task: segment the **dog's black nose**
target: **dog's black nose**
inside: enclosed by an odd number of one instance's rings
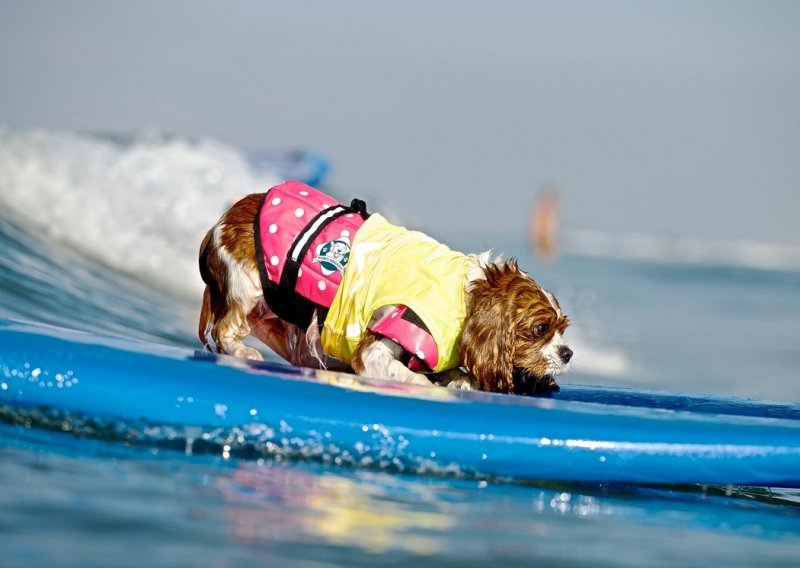
[[[573,356],[573,352],[570,348],[566,346],[562,346],[559,350],[559,354],[564,363],[568,363]]]

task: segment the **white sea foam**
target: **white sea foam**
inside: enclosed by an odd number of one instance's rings
[[[665,236],[641,234],[611,234],[597,231],[579,230],[572,230],[565,235],[565,249],[568,253],[583,256],[673,264],[737,267],[762,270],[800,270],[800,244],[767,243],[748,240],[717,241],[700,239],[688,236]]]
[[[575,370],[584,374],[613,377],[623,377],[631,374],[632,363],[623,351],[616,349],[604,348],[588,345],[579,340],[569,342],[576,355],[572,364]]]
[[[101,137],[48,131],[16,132],[0,129],[0,205],[3,215],[61,242],[106,265],[183,296],[197,296],[202,286],[197,267],[197,252],[203,235],[234,198],[253,192],[263,191],[282,180],[272,172],[255,173],[248,167],[246,156],[236,148],[211,140],[195,141],[142,136],[123,144]]]
[[[605,346],[601,346],[584,338],[579,327],[571,326],[567,334],[568,343],[575,354],[570,364],[573,371],[585,375],[612,377],[626,377],[632,374],[634,366],[628,355],[622,349]]]

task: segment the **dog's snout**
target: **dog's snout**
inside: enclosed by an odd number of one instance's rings
[[[559,350],[559,355],[565,364],[569,362],[573,356],[573,352],[570,348],[566,346],[562,346]]]

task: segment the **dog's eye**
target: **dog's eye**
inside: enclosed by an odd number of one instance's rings
[[[533,333],[534,337],[539,338],[543,336],[548,332],[549,328],[549,324],[539,324],[533,327]]]

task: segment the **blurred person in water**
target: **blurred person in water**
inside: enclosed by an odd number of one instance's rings
[[[558,209],[562,192],[561,188],[555,185],[546,185],[538,194],[531,208],[528,220],[529,243],[536,256],[544,260],[553,261],[558,257]]]

